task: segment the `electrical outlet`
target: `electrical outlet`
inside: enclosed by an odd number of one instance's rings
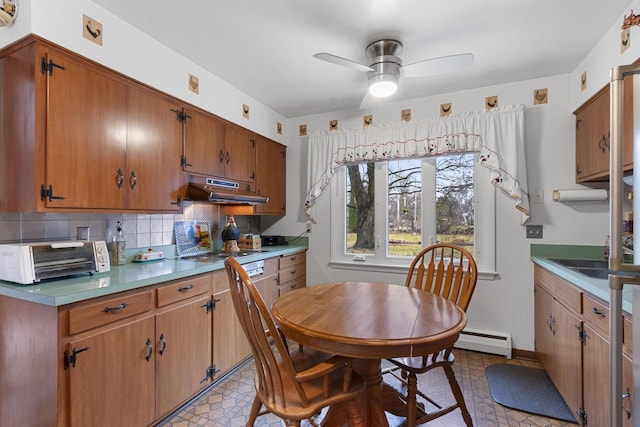
[[[311,222],[307,222],[306,225],[306,231],[307,233],[311,233],[312,231],[312,224]]]
[[[526,228],[526,237],[529,238],[542,238],[543,236],[543,229],[542,225],[527,225]]]

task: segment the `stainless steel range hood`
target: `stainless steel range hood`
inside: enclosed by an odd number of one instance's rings
[[[186,197],[187,200],[196,201],[206,201],[211,203],[222,204],[245,205],[256,205],[268,203],[268,197],[256,193],[245,189],[241,189],[239,184],[235,182],[212,178],[206,178],[206,183],[189,182]]]

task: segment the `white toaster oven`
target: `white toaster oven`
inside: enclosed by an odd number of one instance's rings
[[[91,275],[95,272],[106,272],[110,270],[110,263],[106,243],[102,241],[61,241],[55,242],[0,244],[0,280],[8,281],[21,284],[31,284],[43,280],[64,277],[79,274],[87,274]]]

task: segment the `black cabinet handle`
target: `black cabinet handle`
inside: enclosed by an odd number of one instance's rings
[[[184,292],[193,289],[194,286],[195,285],[191,284],[185,287],[179,287],[178,290],[180,292]]]
[[[607,317],[606,316],[606,313],[602,311],[598,310],[598,308],[596,307],[592,307],[592,313],[601,316],[603,318]]]
[[[130,186],[131,190],[134,190],[137,184],[137,178],[136,174],[134,170],[132,170],[130,176]]]
[[[129,305],[125,302],[115,307],[110,307],[108,306],[103,309],[103,310],[105,313],[121,311]]]
[[[159,354],[162,356],[166,350],[167,342],[165,337],[164,334],[161,334],[160,336],[160,340],[162,344],[162,346],[160,350],[159,349]]]
[[[117,177],[116,184],[118,189],[120,189],[122,187],[124,180],[124,175],[123,171],[119,168],[117,171]]]
[[[147,356],[145,356],[146,361],[149,362],[152,356],[153,352],[153,346],[152,342],[148,337],[146,344],[147,350],[148,348],[148,352]]]

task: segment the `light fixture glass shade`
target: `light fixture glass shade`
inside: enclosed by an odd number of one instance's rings
[[[379,97],[388,97],[394,94],[397,90],[398,84],[394,81],[382,80],[376,82],[370,83],[369,88],[369,92],[372,96]]]

